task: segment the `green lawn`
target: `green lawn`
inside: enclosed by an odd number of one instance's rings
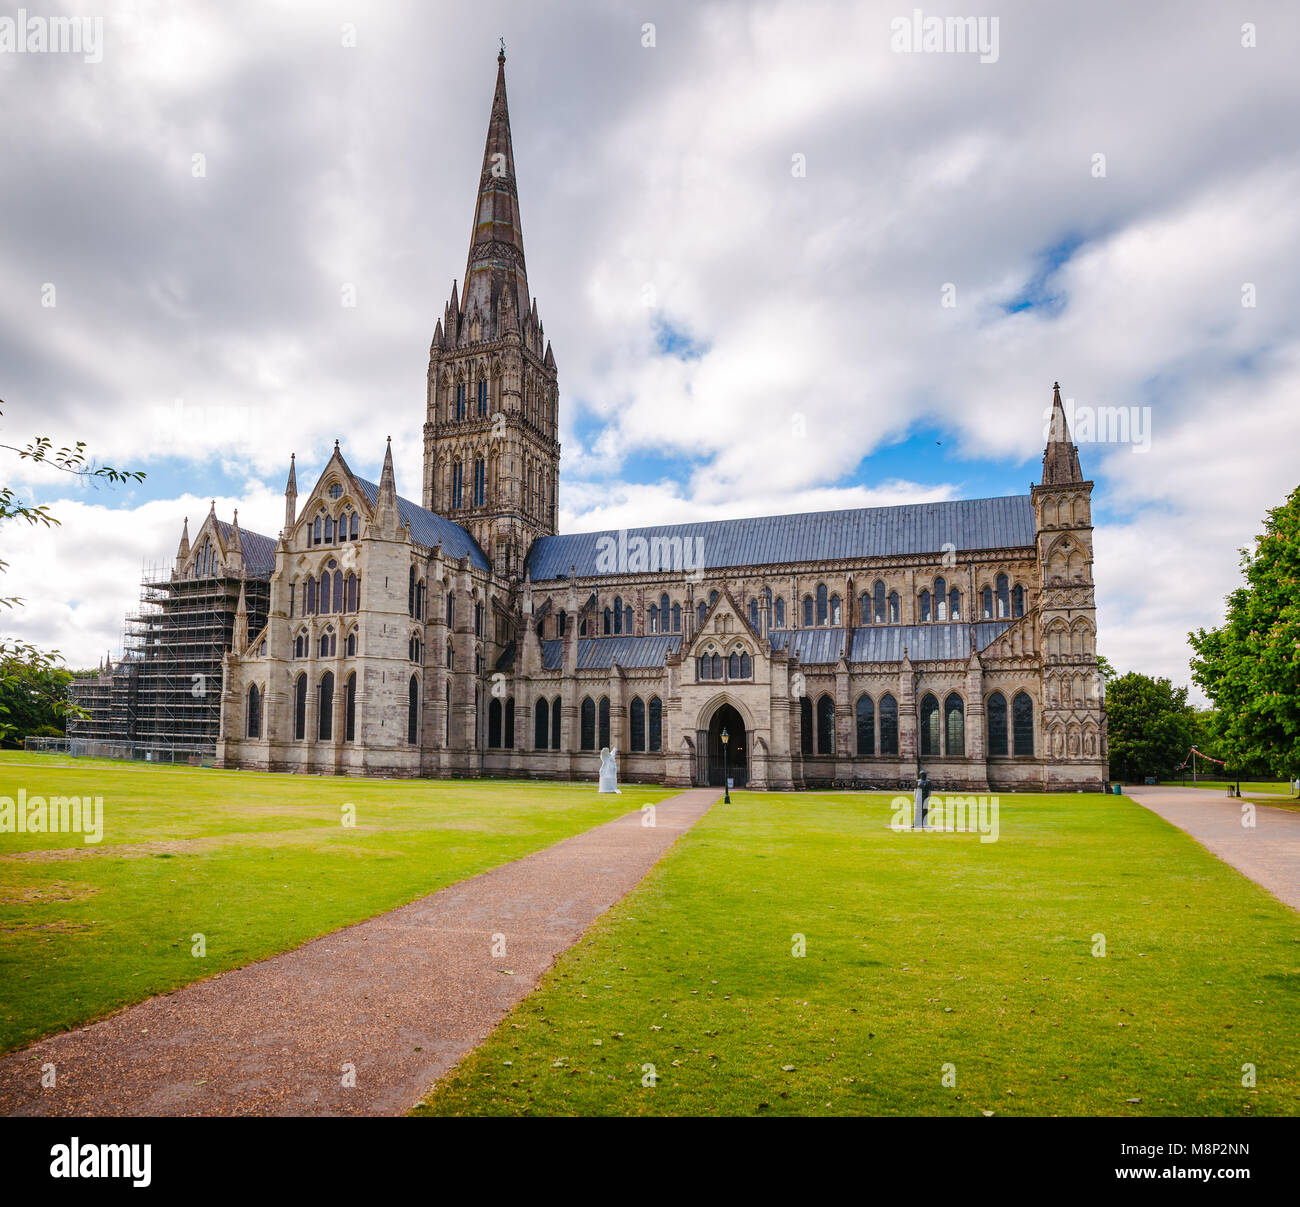
[[[1243,794],[1258,793],[1293,795],[1291,785],[1286,782],[1259,782],[1241,781]],[[1180,781],[1162,781],[1162,786],[1181,787],[1215,790],[1225,793],[1229,786],[1229,781],[1210,781],[1202,780],[1193,786],[1190,780],[1185,784]],[[1235,787],[1236,781],[1230,783]]]
[[[485,781],[361,780],[161,767],[44,755],[0,755],[0,796],[102,795],[105,821],[102,843],[88,846],[79,835],[0,833],[0,1052],[154,994],[282,951],[542,848],[670,794],[656,787],[627,786],[619,797],[597,795],[593,786]],[[205,935],[206,957],[191,955],[194,934]],[[355,805],[355,826],[343,826],[343,805]],[[48,856],[72,848],[75,859]]]
[[[1002,797],[999,842],[982,844],[975,833],[891,833],[889,797],[853,794],[767,795],[739,792],[696,824],[632,895],[603,917],[484,1044],[443,1081],[418,1114],[624,1114],[1219,1115],[1300,1114],[1300,916],[1212,856],[1183,833],[1124,797],[1073,794]],[[1242,1086],[1245,1064],[1255,1065],[1256,1087]],[[792,956],[795,934],[805,936],[806,956]],[[1097,934],[1105,935],[1105,956],[1093,955]],[[658,1083],[643,1084],[652,1064]]]

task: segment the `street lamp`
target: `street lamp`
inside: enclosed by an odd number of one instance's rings
[[[730,803],[729,788],[728,749],[729,736],[728,731],[724,728],[720,735],[723,748],[724,760],[724,803]]]

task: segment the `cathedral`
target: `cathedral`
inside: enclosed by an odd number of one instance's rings
[[[165,589],[177,599],[201,582],[228,583],[228,638],[216,656],[220,696],[209,701],[217,766],[328,774],[595,780],[602,747],[616,747],[623,778],[679,786],[723,783],[773,790],[830,785],[897,789],[924,768],[940,789],[1100,790],[1107,778],[1106,723],[1097,661],[1090,496],[1057,389],[1040,481],[1027,495],[571,534],[557,533],[559,396],[557,365],[527,279],[502,54],[498,68],[464,277],[434,329],[429,355],[419,504],[399,494],[389,444],[377,484],[356,475],[339,448],[302,498],[290,461],[283,530],[272,540],[208,516],[191,542],[187,527]]]

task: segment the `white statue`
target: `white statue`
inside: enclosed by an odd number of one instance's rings
[[[617,785],[617,748],[607,748],[602,748],[600,753],[599,792],[621,794],[620,790]]]

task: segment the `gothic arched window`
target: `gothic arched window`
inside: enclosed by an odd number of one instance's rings
[[[623,632],[623,609],[621,597],[616,596],[613,603],[613,634],[618,635]]]
[[[802,755],[810,757],[813,753],[813,710],[810,698],[805,695],[800,698],[800,747]]]
[[[662,705],[659,697],[654,697],[649,701],[648,734],[648,751],[655,752],[662,750]]]
[[[961,756],[965,755],[964,730],[964,702],[957,693],[952,693],[946,698],[944,709],[945,733],[945,753],[949,756]]]
[[[981,615],[983,620],[991,620],[993,617],[993,593],[991,588],[985,587],[982,592],[981,599]]]
[[[330,740],[332,736],[332,720],[334,685],[334,676],[332,672],[327,671],[321,679],[318,690],[318,739],[323,740]]]
[[[938,702],[934,696],[927,694],[922,701],[920,716],[921,721],[920,748],[921,755],[933,757],[942,754],[941,729],[941,722]]]
[[[295,740],[305,740],[306,729],[307,681],[307,677],[305,673],[299,675],[295,683],[294,722]]]
[[[900,600],[897,592],[889,594],[889,615],[890,623],[899,624],[900,616]]]
[[[934,602],[935,620],[944,621],[948,619],[947,604],[947,588],[946,581],[942,577],[935,579]]]
[[[833,594],[830,600],[830,625],[839,627],[842,623],[842,608],[841,599],[838,594]]]
[[[820,626],[826,624],[828,619],[828,592],[825,584],[819,584],[816,589],[816,624]]]
[[[929,589],[923,589],[920,594],[919,605],[919,621],[928,623],[931,619],[931,599]]]
[[[463,507],[463,466],[461,460],[455,460],[452,469],[452,489],[451,508],[456,509]]]
[[[817,702],[817,752],[821,755],[834,755],[835,751],[834,740],[834,702],[830,695],[824,693]]]
[[[501,701],[494,696],[489,703],[488,728],[488,748],[499,748],[502,743],[502,710]]]
[[[960,591],[955,587],[950,589],[949,598],[949,619],[954,621],[961,620],[961,598]]]
[[[774,602],[773,607],[773,627],[777,629],[785,629],[786,620],[785,615],[785,606],[783,597],[777,597]]]
[[[356,685],[357,677],[355,671],[348,676],[345,689],[345,716],[344,739],[347,743],[355,740],[356,707]]]
[[[864,694],[858,699],[856,707],[856,726],[857,754],[861,756],[871,756],[875,754],[875,706],[870,696]]]
[[[1005,697],[996,691],[989,699],[986,706],[988,737],[988,753],[991,757],[1008,755],[1008,728],[1007,703]]]
[[[899,751],[898,716],[898,705],[892,694],[887,693],[879,700],[880,738],[880,755],[897,755]]]
[[[884,581],[877,581],[873,589],[873,622],[879,624],[885,623],[886,617],[886,591]]]
[[[1025,609],[1025,594],[1023,586],[1017,585],[1014,589],[1012,594],[1013,606],[1012,615],[1016,618],[1023,617]]]
[[[537,699],[534,710],[535,719],[534,747],[538,750],[546,750],[549,743],[548,738],[549,704],[545,699]]]
[[[596,750],[595,742],[596,726],[596,710],[594,701],[589,697],[584,697],[581,703],[580,720],[581,750]]]
[[[675,633],[681,631],[681,609],[680,604],[674,603],[672,607],[672,628]]]
[[[261,700],[258,686],[254,684],[248,689],[247,710],[247,725],[246,736],[250,738],[260,738],[261,724]]]
[[[1006,574],[999,574],[996,579],[997,599],[997,617],[1000,619],[1009,617],[1010,613],[1009,588],[1009,581]]]
[[[810,628],[814,626],[814,603],[811,595],[805,595],[803,602],[803,627]]]
[[[608,697],[601,697],[598,711],[599,721],[599,746],[603,748],[610,745],[610,702]]]
[[[409,680],[408,693],[407,742],[413,745],[417,743],[418,735],[419,711],[419,680],[417,675],[412,674]]]
[[[639,696],[634,696],[631,702],[629,715],[630,727],[630,750],[640,752],[645,750],[645,705]]]
[[[648,606],[647,613],[647,628],[649,633],[654,634],[659,631],[659,609],[657,605],[652,603]]]
[[[561,747],[561,698],[557,696],[553,702],[552,706],[551,729],[551,748],[558,751]]]
[[[1032,756],[1034,752],[1034,735],[1033,702],[1028,693],[1020,692],[1014,697],[1012,709],[1013,713],[1014,753],[1017,756]]]

